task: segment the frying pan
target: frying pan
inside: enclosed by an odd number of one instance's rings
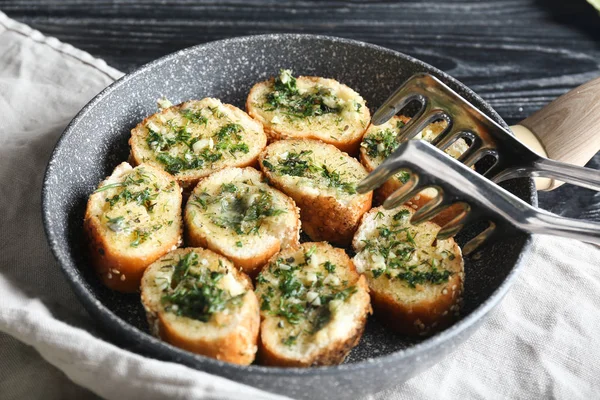
[[[56,146],[48,165],[42,192],[44,225],[50,245],[74,291],[87,310],[106,331],[111,340],[123,347],[146,356],[173,361],[270,391],[298,398],[351,398],[374,393],[406,380],[439,361],[473,333],[487,314],[498,304],[513,282],[531,243],[530,236],[523,234],[498,242],[476,257],[465,259],[464,307],[460,319],[451,327],[431,337],[423,339],[408,338],[386,331],[371,317],[361,341],[343,365],[302,369],[234,365],[183,351],[152,337],[149,333],[139,295],[113,292],[103,286],[94,274],[87,261],[82,224],[87,199],[97,185],[119,163],[127,159],[129,131],[140,121],[156,111],[156,100],[163,95],[174,103],[211,96],[242,108],[248,92],[253,84],[277,74],[280,68],[292,68],[295,74],[331,77],[355,89],[365,98],[373,112],[401,82],[418,72],[427,72],[436,76],[497,122],[506,127],[505,123],[491,107],[467,87],[436,68],[406,55],[377,46],[339,38],[303,35],[263,35],[217,41],[180,51],[148,64],[111,85],[84,107],[68,126]],[[508,181],[504,187],[529,203],[537,205],[536,190],[530,178]]]

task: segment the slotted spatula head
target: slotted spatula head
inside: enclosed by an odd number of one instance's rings
[[[445,153],[422,140],[410,140],[400,145],[393,154],[360,183],[357,189],[359,193],[365,193],[378,187],[400,171],[408,172],[410,178],[403,186],[386,199],[383,205],[386,208],[393,208],[406,202],[422,190],[430,187],[437,190],[438,195],[416,212],[410,222],[417,225],[433,218],[442,211],[454,204],[459,204],[462,210],[438,232],[438,239],[444,239],[455,235],[466,225],[479,220],[489,221],[489,227],[472,239],[463,248],[463,252],[468,255],[485,242],[517,231],[527,220],[528,216],[537,211],[514,195],[475,172],[470,168],[446,155]]]
[[[409,104],[417,101],[420,105],[417,112],[401,131],[397,139],[400,143],[414,137],[432,122],[445,119],[447,126],[434,140],[432,144],[442,150],[445,150],[461,137],[469,144],[469,148],[460,156],[459,161],[470,167],[486,156],[492,156],[496,161],[480,172],[494,181],[511,174],[514,169],[532,167],[540,157],[516,139],[511,133],[477,109],[453,90],[432,75],[423,73],[414,75],[402,84],[382,105],[374,114],[371,122],[376,126],[384,123]]]

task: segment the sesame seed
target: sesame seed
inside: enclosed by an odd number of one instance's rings
[[[109,279],[112,279],[112,274],[109,272],[107,275],[108,280]]]
[[[414,209],[417,209],[419,207],[415,204],[413,204],[410,206]]]
[[[420,195],[416,195],[414,198],[415,201],[418,201],[419,200],[421,196]]]
[[[121,281],[125,281],[126,280],[126,276],[124,274],[122,275],[121,275],[120,279]]]
[[[444,295],[448,294],[448,291],[445,287],[442,291],[443,296]]]
[[[442,316],[446,316],[448,313],[448,311],[444,311],[442,314]]]
[[[117,275],[121,274],[120,273],[120,271],[116,269],[112,269],[112,272]]]

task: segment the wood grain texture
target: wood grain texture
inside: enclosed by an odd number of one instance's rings
[[[586,164],[600,149],[600,77],[578,87],[561,96],[540,110],[523,120],[520,124],[530,129],[541,142],[548,156],[553,159],[582,166]]]
[[[334,1],[242,0],[182,0],[165,2],[156,0],[107,1],[51,0],[0,0],[0,9],[10,16],[39,30],[106,60],[110,65],[128,72],[147,62],[177,50],[201,43],[228,37],[267,33],[290,32],[332,35],[365,41],[403,52],[423,60],[449,73],[472,88],[491,104],[510,125],[518,122],[567,91],[600,75],[600,16],[585,0],[491,0],[469,1],[448,0],[412,1],[372,1],[356,0]],[[546,208],[573,216],[581,210],[580,215],[600,220],[600,200],[590,191],[565,185],[555,191],[540,194],[540,204]],[[598,166],[600,160],[592,160],[590,166]]]

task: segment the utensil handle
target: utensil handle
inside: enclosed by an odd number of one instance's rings
[[[574,239],[584,242],[597,244],[600,245],[600,224],[592,222],[581,220],[563,217],[554,214],[543,210],[537,209],[536,215],[528,221],[528,226],[522,228],[532,233],[544,234]]]
[[[532,167],[511,168],[501,172],[492,179],[496,184],[508,179],[526,177],[534,177],[539,191],[540,189],[539,181],[550,182],[556,179],[562,182],[566,182],[600,192],[600,171],[594,169],[577,166],[546,158],[539,158]]]
[[[548,158],[579,166],[585,165],[600,149],[600,77],[582,85],[570,91],[556,99],[546,106],[519,123],[516,128],[512,126],[514,134],[527,145],[537,140],[546,154]],[[537,182],[539,190],[551,190],[563,184],[556,181],[552,181],[543,186]],[[531,136],[526,133],[521,127],[530,132]]]
[[[535,165],[537,175],[543,177],[556,179],[565,182],[597,191],[600,191],[600,171],[594,169],[582,167],[546,158],[541,158]]]

